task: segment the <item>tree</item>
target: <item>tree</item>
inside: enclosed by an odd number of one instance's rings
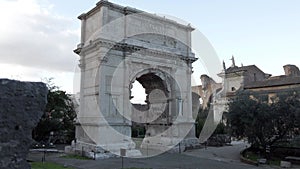
[[[52,131],[54,133],[54,137],[59,138],[67,142],[71,142],[75,137],[75,122],[76,114],[73,101],[71,99],[70,95],[66,94],[66,92],[61,90],[51,82],[52,79],[48,79],[47,82],[48,88],[47,103],[45,111],[40,121],[37,126],[33,131],[33,139],[37,141],[49,142],[51,138],[50,139],[50,135]]]
[[[292,133],[299,123],[300,106],[299,95],[295,92],[285,94],[281,94],[271,103],[267,102],[266,95],[260,95],[256,93],[243,92],[239,92],[229,103],[229,110],[225,113],[227,120],[227,125],[230,129],[232,136],[240,138],[246,137],[253,148],[258,148],[264,150],[267,146],[271,146],[277,141]]]
[[[199,137],[200,133],[202,130],[208,115],[209,109],[209,108],[202,109],[202,108],[200,109],[199,110],[196,120],[196,137]]]
[[[212,109],[211,106],[212,106],[209,101],[208,105],[210,105],[206,108],[205,109],[201,108],[199,109],[198,114],[196,120],[196,137],[200,137],[199,136],[203,128],[205,123],[206,123],[210,109]],[[223,134],[227,134],[227,131],[225,129],[225,125],[222,119],[221,121],[217,126],[217,127],[214,132],[213,135]]]

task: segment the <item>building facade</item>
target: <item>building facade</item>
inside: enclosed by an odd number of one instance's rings
[[[265,98],[265,101],[271,103],[276,100],[277,96],[280,94],[288,94],[296,91],[300,93],[300,73],[299,68],[295,65],[284,65],[283,67],[285,74],[278,76],[273,76],[270,74],[264,72],[255,65],[241,66],[237,66],[233,57],[232,58],[232,65],[227,68],[224,62],[223,65],[223,71],[217,75],[223,79],[222,83],[217,83],[210,78],[206,75],[201,75],[202,85],[198,86],[193,86],[192,89],[194,97],[194,100],[197,100],[197,96],[203,100],[202,108],[210,107],[213,118],[213,127],[209,130],[214,130],[222,118],[223,112],[227,110],[227,105],[231,98],[235,96],[238,91],[245,91],[254,92]],[[201,142],[205,141],[208,138],[199,136]]]

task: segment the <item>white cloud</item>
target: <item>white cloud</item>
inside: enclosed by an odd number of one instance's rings
[[[0,1],[0,14],[2,17],[0,31],[0,47],[1,51],[0,58],[2,64],[8,64],[21,65],[27,67],[38,68],[47,71],[56,71],[73,72],[78,59],[72,51],[79,41],[79,30],[72,30],[73,23],[71,19],[56,15],[51,9],[53,5],[49,4],[44,7],[35,0],[17,0],[13,1]],[[0,69],[3,73],[3,68],[1,65]]]
[[[55,78],[51,81],[62,90],[66,91],[69,93],[75,93],[79,92],[80,82],[79,71],[80,73],[79,68],[75,72],[73,72],[50,71],[45,69],[32,67],[28,67],[14,64],[4,64],[0,63],[0,78],[5,78],[18,80],[23,81],[31,81],[42,82],[40,81],[46,82],[46,79],[53,78]]]

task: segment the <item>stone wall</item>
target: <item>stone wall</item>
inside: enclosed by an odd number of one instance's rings
[[[27,163],[26,158],[29,151],[29,148],[32,142],[32,130],[37,124],[42,115],[46,105],[47,101],[47,93],[48,91],[46,85],[42,83],[32,82],[21,82],[12,80],[4,79],[0,79],[0,148],[0,169],[28,169],[32,167]]]
[[[196,94],[201,98],[203,102],[202,103],[202,109],[208,108],[211,100],[212,95],[216,93],[216,92],[222,88],[222,83],[217,83],[210,77],[204,74],[205,75],[201,75],[201,77],[200,77],[202,85],[198,86],[192,86],[192,92]],[[197,102],[199,98],[198,99],[195,95],[193,102],[193,106],[196,106]],[[198,109],[197,112],[198,114]]]
[[[297,76],[300,76],[300,72],[298,67],[296,65],[292,65],[288,64],[288,65],[283,66],[285,73],[286,76],[295,76],[293,77]]]

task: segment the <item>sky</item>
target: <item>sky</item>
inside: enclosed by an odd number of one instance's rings
[[[188,0],[184,1],[174,0],[109,0],[113,2],[124,6],[130,6],[151,13],[176,17],[189,23],[207,38],[221,61],[225,61],[227,66],[231,65],[230,59],[233,54],[237,65],[256,65],[266,73],[277,75],[284,74],[282,66],[286,64],[294,64],[300,67],[299,59],[300,55],[300,0],[225,0]],[[0,30],[0,77],[25,81],[39,81],[43,79],[54,77],[53,83],[69,93],[78,92],[78,86],[74,85],[74,76],[78,70],[78,56],[72,52],[80,40],[80,21],[77,16],[93,8],[98,1],[94,0],[0,0],[1,25]],[[208,68],[200,60],[193,64],[194,71],[193,77],[196,85],[200,83],[199,78],[201,74],[205,74]]]

